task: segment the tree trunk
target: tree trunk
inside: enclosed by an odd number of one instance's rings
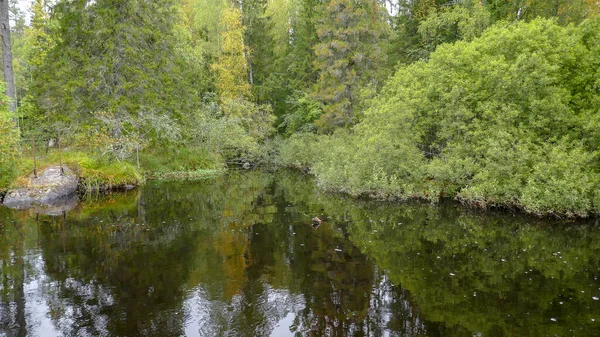
[[[15,88],[12,61],[12,55],[10,37],[9,10],[9,4],[8,0],[0,0],[0,34],[2,41],[2,56],[4,80],[6,83],[6,93],[10,100],[9,105],[9,110],[16,113],[16,105]]]

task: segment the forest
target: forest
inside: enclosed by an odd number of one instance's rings
[[[545,216],[586,217],[600,213],[600,2],[592,0],[62,0],[4,1],[0,1],[0,21],[11,30],[1,33],[4,78],[0,109],[0,194],[20,184],[31,173],[37,147],[36,165],[42,168],[63,161],[79,175],[87,189],[142,183],[147,179],[188,179],[239,166],[299,169],[312,175],[322,190],[388,200],[422,199],[435,202],[448,197],[477,207],[498,207]]]

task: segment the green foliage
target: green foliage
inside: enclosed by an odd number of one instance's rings
[[[583,216],[598,211],[597,194],[599,179],[597,144],[598,134],[589,127],[597,121],[598,65],[597,52],[598,18],[576,27],[562,27],[551,21],[541,20],[509,26],[495,25],[471,42],[462,41],[438,46],[427,63],[419,62],[399,70],[386,86],[352,134],[337,134],[332,137],[319,138],[317,155],[311,157],[313,149],[307,153],[303,164],[308,163],[321,186],[355,195],[365,194],[405,198],[413,196],[435,199],[445,195],[456,196],[467,203],[517,207],[536,214],[563,214],[569,216]],[[290,148],[302,151],[302,147],[293,145],[299,140],[292,138]]]
[[[273,33],[274,39],[275,61],[272,67],[272,71],[267,80],[269,99],[272,103],[275,114],[280,118],[278,122],[280,124],[291,118],[295,118],[293,114],[305,114],[299,109],[299,100],[306,96],[317,79],[317,71],[314,65],[315,59],[314,47],[319,42],[315,25],[322,8],[318,0],[298,0],[296,1],[274,1],[269,4],[269,12],[274,12],[270,17],[274,20]],[[282,10],[289,15],[287,17],[282,15]]]
[[[18,155],[19,133],[8,110],[7,97],[2,93],[0,99],[4,102],[0,104],[0,135],[2,135],[0,138],[0,192],[9,185],[14,174],[15,164]],[[0,90],[3,91],[3,86],[0,86]]]
[[[371,1],[354,1],[333,0],[323,3],[323,9],[315,25],[317,30],[319,41],[315,46],[315,66],[318,73],[318,79],[312,90],[312,96],[324,104],[323,114],[316,124],[322,132],[329,133],[333,132],[336,128],[350,126],[359,121],[359,112],[357,107],[360,103],[359,92],[362,87],[370,85],[378,86],[381,80],[380,68],[378,64],[385,61],[385,56],[381,44],[386,34],[386,28],[381,18],[386,16],[385,8]]]
[[[408,64],[427,57],[427,53],[423,47],[421,36],[418,31],[420,24],[425,21],[430,13],[437,13],[438,8],[443,4],[449,2],[444,0],[400,0],[397,7],[398,13],[390,19],[392,31],[388,42],[386,45],[386,52],[388,59],[387,69],[394,69],[398,64]]]
[[[244,33],[244,41],[249,51],[247,56],[248,66],[248,78],[252,86],[253,96],[258,103],[264,103],[270,100],[270,89],[268,85],[268,78],[273,68],[275,56],[273,33],[273,22],[267,10],[268,0],[244,0],[242,6],[243,10],[242,21],[246,29]]]
[[[312,132],[316,131],[315,121],[323,114],[322,104],[318,101],[317,101],[305,95],[297,99],[291,99],[290,103],[291,107],[291,112],[283,115],[282,121],[279,127],[285,130],[285,135],[291,135],[298,132]]]
[[[222,116],[207,125],[209,139],[215,139],[217,145],[216,152],[222,155],[227,159],[233,159],[245,162],[254,162],[261,156],[260,144],[274,132],[273,126],[275,119],[270,105],[252,102],[252,85],[248,81],[248,68],[252,73],[252,67],[256,65],[259,69],[259,77],[262,82],[265,78],[266,56],[249,57],[251,51],[245,41],[256,38],[255,26],[249,34],[244,23],[261,26],[262,19],[254,16],[263,12],[264,8],[258,2],[246,13],[233,6],[223,9],[221,17],[223,29],[220,35],[222,50],[217,62],[211,66],[217,75],[217,86],[219,94],[220,106],[216,107],[205,104],[205,110],[212,111],[213,116],[218,114],[222,111]],[[252,9],[260,12],[252,14]]]
[[[418,32],[420,36],[423,51],[415,51],[421,55],[426,55],[434,51],[437,46],[444,43],[450,43],[461,40],[470,41],[479,36],[491,23],[490,14],[479,1],[467,1],[453,6],[446,6],[441,9],[430,14],[427,18],[419,24]]]
[[[33,77],[29,91],[23,102],[28,130],[38,134],[71,136],[80,135],[102,122],[105,128],[106,144],[110,144],[110,153],[118,159],[127,158],[135,150],[156,142],[174,142],[179,141],[181,116],[187,111],[199,107],[201,92],[211,87],[210,78],[206,73],[206,66],[199,62],[200,54],[189,45],[190,38],[181,24],[182,17],[176,9],[177,1],[164,1],[157,3],[142,1],[114,1],[104,0],[91,3],[84,1],[59,1],[53,5],[51,19],[42,6],[42,1],[35,2],[32,26],[27,32],[30,46],[29,63]]]
[[[278,161],[280,165],[306,171],[310,169],[316,162],[320,156],[321,147],[320,146],[322,137],[309,133],[296,133],[280,145],[279,152]]]
[[[159,2],[114,0],[63,0],[52,2],[37,0],[33,4],[31,26],[26,25],[22,15],[16,15],[13,27],[21,134],[47,140],[59,136],[95,156],[104,156],[106,161],[132,161],[136,153],[147,153],[157,149],[172,149],[178,165],[158,161],[156,171],[173,172],[196,170],[199,165],[217,166],[216,161],[235,163],[263,163],[280,161],[285,165],[308,168],[316,175],[321,186],[358,195],[401,198],[413,196],[435,199],[444,194],[484,205],[509,205],[542,214],[558,212],[577,216],[598,208],[596,168],[600,160],[594,151],[600,146],[599,41],[598,5],[594,0],[449,1],[445,0],[400,0],[390,13],[382,1],[252,0],[241,3],[218,0],[171,0]],[[185,148],[209,162],[193,164],[178,156]],[[305,134],[320,131],[328,135],[357,124],[356,129],[322,138]],[[291,138],[289,142],[270,141],[278,124],[280,133]],[[404,65],[390,80],[378,97],[385,79],[398,64]],[[574,157],[570,166],[565,166],[566,154]],[[541,16],[556,21],[536,21]],[[282,158],[271,159],[278,150]]]
[[[393,67],[399,64],[410,64],[416,61],[428,59],[430,53],[440,44],[472,39],[480,35],[483,30],[494,23],[501,21],[510,22],[521,21],[529,21],[539,18],[551,18],[563,25],[580,23],[586,19],[598,15],[600,8],[595,0],[491,0],[487,1],[471,0],[452,1],[442,0],[400,0],[398,4],[398,13],[391,21],[392,32],[387,47],[388,61],[388,67]]]
[[[184,175],[190,172],[200,172],[203,170],[217,170],[221,168],[220,163],[221,159],[204,149],[194,148],[185,148],[183,149],[162,149],[158,151],[151,152],[147,151],[139,154],[140,164],[144,173],[148,177],[162,177],[168,175]]]
[[[489,0],[486,4],[495,19],[520,20],[532,20],[536,18],[556,18],[559,22],[564,24],[573,23],[578,23],[597,14],[600,8],[595,0],[518,0],[514,1],[494,0]]]
[[[125,185],[136,185],[143,184],[146,180],[132,163],[115,161],[101,155],[77,150],[71,150],[62,152],[62,161],[76,173],[80,180],[80,189],[87,192],[108,190],[121,187]],[[18,186],[25,185],[28,177],[31,177],[33,169],[33,158],[23,156],[19,161],[17,170],[19,178],[12,184]],[[58,165],[59,161],[59,155],[57,151],[52,151],[46,156],[37,158],[37,169],[39,173],[46,168],[53,165]]]
[[[568,216],[585,216],[587,211],[592,210],[596,212],[600,211],[597,189],[600,183],[597,171],[588,169],[594,166],[597,161],[598,152],[591,153],[579,145],[572,145],[564,141],[556,144],[548,149],[544,149],[545,161],[542,157],[534,164],[531,174],[523,191],[521,201],[523,205],[529,212],[541,214],[551,213],[555,210],[566,210]]]

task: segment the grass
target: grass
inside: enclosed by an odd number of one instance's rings
[[[140,165],[142,169],[142,173],[149,179],[202,179],[221,174],[224,170],[223,162],[221,158],[202,149],[187,148],[182,149],[164,150],[160,151],[140,153]]]
[[[63,163],[67,165],[80,179],[80,189],[84,191],[102,191],[122,187],[126,185],[136,185],[143,184],[144,178],[133,164],[126,162],[116,162],[92,153],[75,150],[68,150],[63,152],[62,157]],[[11,187],[23,187],[28,185],[28,182],[33,173],[33,158],[22,158],[17,165],[17,177]],[[36,162],[38,173],[51,166],[59,165],[59,157],[57,152],[51,152],[49,155],[37,158]]]
[[[170,172],[166,171],[158,172],[153,173],[149,179],[165,180],[195,180],[206,179],[216,177],[223,174],[227,170],[223,168],[221,169],[200,169],[193,171],[176,171]]]
[[[64,150],[62,154],[62,160],[79,178],[79,188],[81,192],[102,192],[120,188],[130,185],[136,186],[144,183],[146,179],[184,179],[189,180],[210,178],[224,173],[225,167],[221,158],[204,150],[203,149],[163,149],[139,153],[140,169],[132,161],[116,161],[100,155],[76,149]],[[33,172],[33,160],[30,155],[24,154],[16,164],[14,175],[10,188],[28,187]],[[38,174],[50,166],[60,165],[58,152],[52,151],[48,155],[38,156],[36,162]]]

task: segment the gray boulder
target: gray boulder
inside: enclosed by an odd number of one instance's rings
[[[65,165],[63,165],[64,175],[61,175],[61,171],[59,166],[54,166],[45,170],[35,178],[31,177],[26,188],[25,187],[9,191],[5,197],[3,205],[12,208],[21,209],[28,208],[34,205],[50,205],[65,197],[73,194],[77,190],[78,180],[75,174]]]

